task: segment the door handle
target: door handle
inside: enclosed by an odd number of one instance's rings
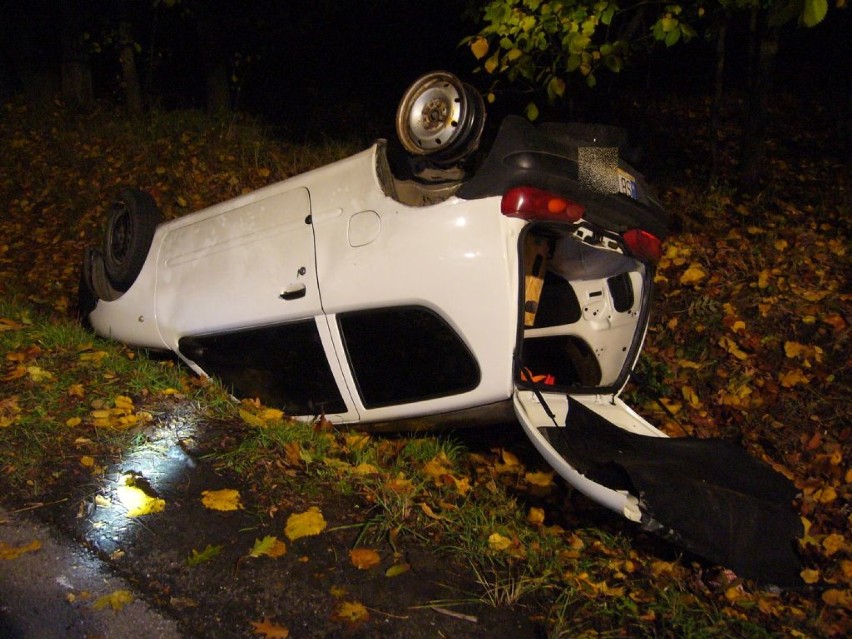
[[[303,284],[290,284],[279,296],[280,298],[287,301],[303,298],[306,294],[306,286]]]

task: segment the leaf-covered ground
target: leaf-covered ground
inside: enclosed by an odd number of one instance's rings
[[[223,473],[238,472],[245,485],[208,488],[238,489],[252,514],[251,539],[200,539],[173,562],[203,572],[213,566],[257,570],[257,561],[287,562],[288,575],[299,573],[296,553],[281,554],[281,546],[301,543],[286,536],[287,515],[309,512],[308,500],[291,499],[306,476],[337,491],[343,484],[352,487],[352,518],[339,505],[332,526],[384,532],[383,540],[348,537],[355,554],[338,560],[338,568],[405,578],[404,540],[437,548],[464,544],[492,562],[475,566],[486,598],[501,606],[522,600],[521,614],[534,616],[554,636],[644,635],[649,636],[848,636],[852,594],[849,343],[849,166],[823,112],[795,118],[797,105],[779,100],[771,133],[767,188],[757,196],[739,196],[725,187],[706,192],[707,105],[699,101],[642,104],[653,161],[650,170],[677,227],[659,269],[656,312],[630,401],[673,436],[686,433],[732,440],[794,480],[803,493],[798,506],[808,528],[801,545],[807,589],[793,594],[769,591],[687,558],[677,562],[671,552],[622,527],[581,500],[569,499],[521,442],[508,438],[501,449],[477,444],[465,456],[415,439],[354,440],[341,433],[312,433],[300,441],[273,410],[250,402],[224,409],[233,416],[218,447],[203,450],[215,456]],[[112,111],[72,114],[59,105],[38,114],[12,103],[3,106],[0,153],[0,294],[14,301],[0,317],[4,343],[0,388],[0,487],[10,503],[41,503],[58,494],[74,496],[72,518],[110,509],[118,493],[142,495],[139,518],[160,517],[156,491],[134,474],[107,491],[104,482],[131,443],[158,446],[148,428],[175,398],[203,406],[224,400],[172,366],[61,328],[73,314],[82,248],[98,243],[107,203],[119,186],[130,184],[151,190],[167,217],[176,217],[344,155],[356,147],[342,143],[311,147],[274,139],[249,123],[211,121],[196,113],[153,114],[135,123]],[[327,607],[337,623],[363,627],[368,610],[348,592],[336,590]],[[256,636],[284,636],[282,620],[260,617],[251,627]],[[176,614],[190,614],[194,602],[166,590],[158,593]],[[727,173],[731,171],[738,133],[733,127],[721,130]],[[130,381],[128,367],[136,373],[148,366],[151,381]],[[210,503],[227,503],[227,495],[211,492]],[[732,101],[726,114],[732,123],[740,106]],[[57,322],[59,335],[43,326]],[[107,556],[122,549],[102,546]]]

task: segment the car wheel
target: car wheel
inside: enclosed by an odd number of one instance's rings
[[[105,271],[110,284],[119,291],[125,291],[133,284],[145,261],[157,226],[161,220],[161,214],[152,196],[141,190],[125,187],[110,207],[103,246],[103,255]]]
[[[481,95],[471,86],[462,82],[452,74],[440,70],[425,75],[414,82],[407,90],[399,104],[396,119],[396,131],[401,144],[408,153],[419,156],[429,156],[435,163],[448,164],[459,162],[467,157],[478,147],[485,121],[485,108]]]

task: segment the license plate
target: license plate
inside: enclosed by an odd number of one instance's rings
[[[619,192],[635,199],[639,200],[637,184],[631,175],[620,169],[618,169],[618,188]]]

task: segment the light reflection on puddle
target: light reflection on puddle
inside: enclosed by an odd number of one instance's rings
[[[81,531],[87,541],[101,552],[113,556],[123,555],[122,546],[129,534],[146,528],[144,515],[157,512],[169,507],[169,497],[188,481],[188,475],[197,467],[197,461],[185,451],[194,449],[199,431],[203,426],[201,410],[197,403],[185,401],[178,403],[170,402],[158,411],[157,407],[145,409],[154,414],[154,421],[140,433],[135,444],[126,449],[120,462],[110,466],[102,479],[99,491],[81,504],[78,520],[85,520]]]

